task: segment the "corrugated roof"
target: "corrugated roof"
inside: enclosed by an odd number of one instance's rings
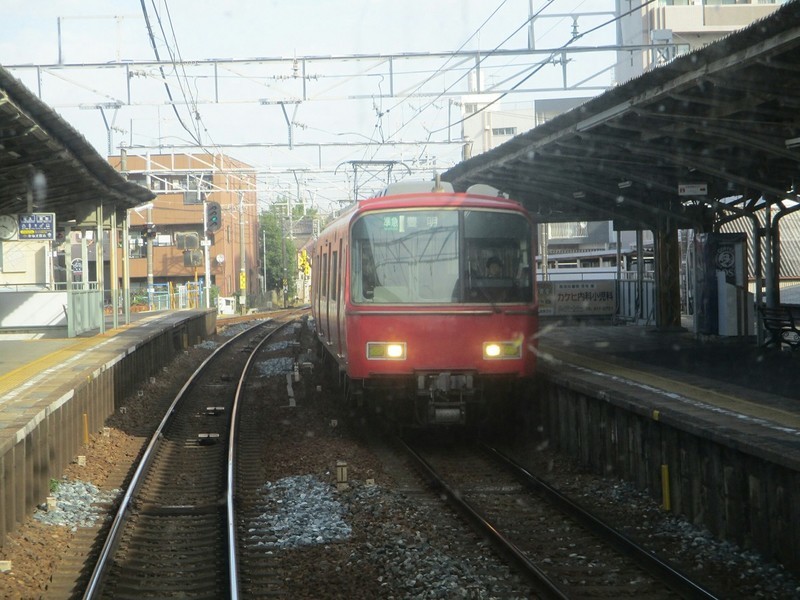
[[[5,69],[0,65],[0,213],[28,212],[28,192],[32,190],[36,212],[55,212],[59,221],[82,218],[86,204],[113,203],[119,208],[126,208],[151,200],[154,196],[149,190],[127,181],[90,145],[86,139],[48,106],[41,101]]]
[[[609,91],[485,153],[458,164],[441,175],[459,191],[477,183],[490,184],[525,204],[541,221],[618,220],[651,229],[667,218],[683,227],[709,228],[709,208],[715,200],[737,195],[782,197],[800,174],[800,148],[787,148],[786,140],[800,136],[800,2],[793,0],[763,19],[704,48],[681,57]],[[694,198],[678,194],[681,184],[706,184],[708,195]]]

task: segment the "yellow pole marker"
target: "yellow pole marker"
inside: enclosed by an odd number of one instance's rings
[[[89,441],[89,435],[88,414],[83,412],[83,441],[84,445],[88,445]]]
[[[670,494],[669,479],[669,468],[667,464],[661,464],[661,471],[662,497],[663,500],[662,507],[666,512],[671,510]]]

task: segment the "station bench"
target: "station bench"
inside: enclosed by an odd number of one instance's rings
[[[780,305],[770,308],[764,306],[760,307],[762,322],[767,334],[764,344],[765,347],[775,346],[780,349],[787,345],[792,351],[800,348],[800,306]]]

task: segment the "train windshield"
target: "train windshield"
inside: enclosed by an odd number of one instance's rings
[[[366,214],[354,223],[352,231],[352,258],[351,299],[357,303],[391,304],[424,303],[487,303],[532,301],[531,244],[532,237],[529,221],[517,213],[482,210],[450,210],[414,210],[378,212]]]

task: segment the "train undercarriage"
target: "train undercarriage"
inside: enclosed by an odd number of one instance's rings
[[[411,377],[382,377],[348,382],[346,394],[355,405],[373,414],[378,414],[387,419],[405,426],[425,428],[439,426],[471,427],[483,425],[491,418],[494,411],[502,411],[515,386],[507,379],[496,379],[482,378],[473,373],[462,373],[444,372],[439,373],[421,372]],[[495,403],[498,398],[504,399]]]

